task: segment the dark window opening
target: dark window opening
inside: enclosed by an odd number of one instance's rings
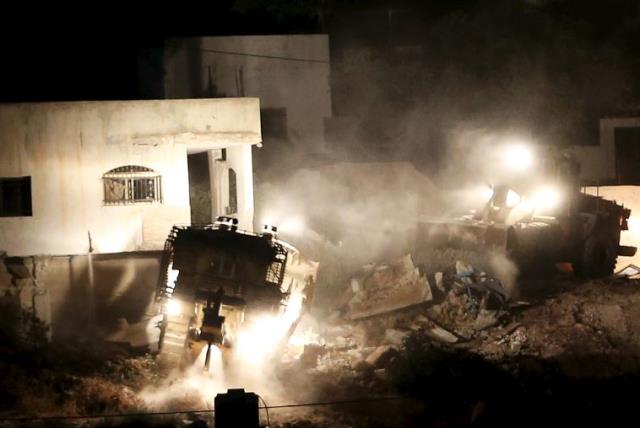
[[[228,171],[228,184],[229,198],[228,196],[229,205],[227,206],[226,213],[227,215],[234,214],[238,212],[237,189],[237,178],[236,173],[234,169],[230,168]]]
[[[187,155],[189,184],[189,193],[191,220],[191,224],[210,224],[212,220],[212,210],[211,185],[210,178],[208,152]]]
[[[640,184],[640,127],[620,127],[615,129],[614,137],[615,139],[617,184]]]
[[[0,217],[11,217],[32,216],[31,180],[31,177],[16,177],[14,178],[0,178]]]
[[[264,138],[268,138],[287,139],[288,135],[287,126],[287,113],[286,108],[266,108],[261,110],[261,117],[262,133]]]
[[[104,204],[128,204],[142,202],[152,202],[157,201],[161,202],[161,176],[154,171],[148,168],[139,166],[130,165],[116,168],[111,170],[103,175],[104,193]]]

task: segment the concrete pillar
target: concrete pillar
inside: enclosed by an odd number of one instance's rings
[[[235,215],[239,221],[239,227],[248,230],[253,230],[254,205],[253,186],[253,173],[251,145],[244,144],[242,145],[234,146],[227,149],[227,163],[229,168],[233,168],[236,174],[237,186],[237,205],[238,209]]]
[[[224,215],[224,205],[223,196],[226,189],[223,189],[223,180],[224,162],[220,160],[220,150],[209,150],[208,153],[209,175],[210,183],[211,207],[211,222],[214,222],[217,216]]]

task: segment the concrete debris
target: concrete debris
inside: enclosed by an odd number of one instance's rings
[[[405,337],[411,332],[409,331],[402,331],[395,329],[387,329],[385,332],[385,337],[386,341],[392,345],[401,346]]]
[[[322,332],[322,340],[331,346],[349,349],[364,346],[366,339],[366,331],[362,326],[351,324],[341,324],[337,325],[331,325],[325,328]]]
[[[456,269],[456,274],[463,282],[468,283],[472,282],[471,278],[474,273],[474,270],[472,266],[462,261],[458,260],[455,267]]]
[[[475,312],[488,306],[507,308],[510,297],[498,279],[489,277],[483,272],[476,272],[472,266],[462,261],[456,261],[456,277],[453,283],[454,289],[460,292],[465,292],[469,297],[470,310]]]
[[[385,368],[380,368],[382,369],[378,369],[374,370],[374,374],[378,379],[382,380],[386,380],[387,376],[387,373]]]
[[[479,331],[494,326],[498,321],[498,312],[484,309],[481,309],[478,314],[474,322],[474,329]]]
[[[509,349],[513,352],[518,352],[526,342],[527,338],[524,328],[519,328],[510,336],[509,345]]]
[[[366,359],[366,363],[373,367],[378,368],[386,366],[394,356],[398,353],[397,349],[390,345],[384,345],[376,348]]]
[[[352,277],[346,288],[345,297],[336,300],[344,302],[341,309],[330,314],[330,322],[337,324],[327,329],[323,338],[332,346],[346,348],[387,345],[401,347],[406,336],[412,332],[423,333],[437,341],[450,344],[458,343],[462,338],[468,341],[483,331],[497,325],[508,316],[512,302],[500,281],[474,269],[471,264],[459,259],[451,269],[434,273],[430,277],[434,286],[432,290],[426,275],[414,265],[411,255],[407,255],[388,265],[372,264],[364,265],[357,274]]]
[[[387,368],[400,352],[409,334],[417,334],[444,345],[456,347],[475,348],[482,354],[491,358],[517,354],[527,349],[528,337],[525,328],[517,324],[508,329],[504,326],[515,315],[510,312],[513,302],[499,281],[474,268],[471,264],[459,260],[449,269],[433,273],[419,272],[410,256],[410,254],[388,265],[366,264],[346,285],[345,294],[349,298],[336,299],[339,309],[331,313],[329,320],[335,325],[325,328],[322,337],[327,348],[319,358],[316,371],[327,373],[333,368],[342,367],[351,372],[366,373],[369,378],[378,376],[374,371]],[[616,318],[612,308],[609,320]]]
[[[434,275],[435,285],[438,290],[445,295],[446,291],[444,285],[444,276],[442,272],[436,272]]]
[[[625,267],[617,272],[615,275],[617,276],[629,278],[634,278],[640,276],[640,267],[637,266],[633,264],[630,264]]]
[[[458,337],[446,330],[438,326],[436,326],[425,332],[428,336],[439,341],[451,344],[458,342]]]
[[[492,292],[472,289],[472,296],[477,298],[479,305],[477,313],[469,310],[471,298],[464,287],[461,293],[452,287],[454,281],[462,282],[453,268],[443,273],[444,296],[442,301],[434,301],[358,320],[342,319],[348,329],[340,329],[343,334],[350,330],[363,329],[367,338],[365,346],[347,350],[331,349],[321,357],[317,369],[310,373],[330,385],[332,394],[347,389],[368,392],[396,386],[398,379],[412,378],[412,373],[430,373],[428,364],[442,365],[445,371],[455,368],[452,358],[432,358],[443,352],[452,356],[462,356],[463,361],[486,362],[492,370],[486,374],[494,377],[496,368],[505,373],[525,374],[523,382],[537,382],[539,375],[561,376],[557,385],[564,389],[568,377],[620,379],[621,375],[637,373],[640,367],[637,351],[640,347],[640,287],[620,287],[620,283],[640,284],[640,280],[608,278],[579,284],[580,278],[559,276],[550,279],[557,287],[545,292],[537,281],[526,285],[531,287],[526,295],[533,303],[516,311],[505,308],[490,309],[481,306],[482,296]],[[412,330],[410,341],[405,340],[406,348],[392,344],[389,338],[398,343],[401,335]],[[467,276],[472,284],[489,278],[474,274]],[[424,385],[425,390],[441,391],[430,379]],[[484,378],[471,377],[472,383]],[[497,403],[496,411],[500,412],[501,401]],[[556,388],[554,379],[548,384]],[[421,351],[426,353],[418,360]]]
[[[304,350],[300,357],[301,364],[305,367],[312,368],[316,367],[318,362],[318,358],[325,352],[324,346],[314,344],[304,345]]]
[[[433,322],[426,317],[427,316],[421,315],[417,315],[414,320],[416,323],[420,324],[424,324],[428,325],[432,323]]]
[[[407,254],[399,260],[387,265],[365,265],[355,277],[351,279],[349,292],[353,294],[348,303],[349,318],[355,320],[404,308],[432,300],[432,294],[430,285],[425,276],[419,272],[418,268],[414,265],[411,255]]]
[[[503,345],[507,347],[507,351],[512,354],[518,353],[527,341],[527,337],[524,326],[516,326],[512,331],[504,336],[495,343],[498,345]]]

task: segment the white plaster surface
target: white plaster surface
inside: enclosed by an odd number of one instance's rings
[[[0,105],[0,177],[31,176],[32,205],[33,215],[29,217],[0,217],[0,251],[6,251],[9,256],[83,254],[89,252],[89,234],[93,253],[111,253],[162,248],[172,224],[189,224],[190,218],[187,153],[226,147],[233,153],[250,151],[250,145],[260,142],[259,100],[250,98],[220,99],[78,102]],[[162,175],[162,202],[145,203],[130,205],[105,205],[102,175],[111,169],[125,165],[138,165],[150,168]],[[252,215],[252,178],[251,163],[236,166],[244,202],[242,215]],[[251,224],[253,218],[241,219],[242,223]]]
[[[214,84],[218,93],[229,98],[242,96],[259,97],[262,108],[286,108],[289,139],[295,144],[307,145],[314,150],[322,150],[324,143],[324,119],[332,116],[330,75],[329,36],[325,34],[306,35],[277,35],[206,37],[195,39],[177,39],[170,42],[172,49],[168,49],[165,55],[165,97],[172,98],[197,97],[207,93],[210,83]]]

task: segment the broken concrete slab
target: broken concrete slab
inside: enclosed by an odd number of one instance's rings
[[[444,277],[443,272],[436,272],[434,275],[435,285],[436,287],[441,293],[446,294],[446,291],[444,283]]]
[[[395,329],[387,329],[385,332],[385,340],[392,345],[401,346],[405,337],[411,332],[407,331],[402,331]]]
[[[494,326],[498,321],[498,312],[491,310],[481,309],[478,314],[474,322],[473,327],[474,329],[479,331]]]
[[[389,265],[378,265],[372,268],[368,266],[355,277],[356,281],[351,281],[351,289],[354,294],[348,304],[349,310],[349,317],[354,320],[388,312],[426,302],[432,299],[431,287],[425,276],[421,274],[414,264],[411,255],[409,254]],[[354,286],[357,282],[358,286]]]
[[[384,367],[397,352],[397,351],[393,346],[389,345],[383,345],[378,347],[365,359],[366,363],[372,366],[377,368]]]
[[[445,329],[438,326],[436,326],[426,331],[427,336],[439,341],[446,343],[452,344],[458,342],[458,337]]]

